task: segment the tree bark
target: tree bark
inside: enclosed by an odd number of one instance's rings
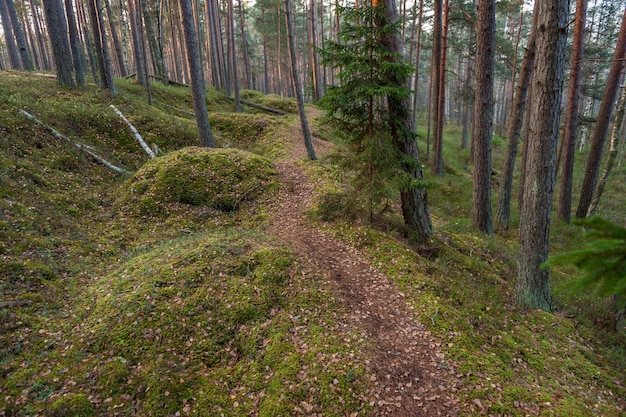
[[[446,21],[448,4],[447,0],[439,0],[435,0],[435,19],[439,21],[440,26],[438,35],[439,39],[438,44],[439,44],[438,51],[434,49],[435,41],[433,41],[433,53],[438,53],[437,64],[434,68],[436,75],[435,82],[433,86],[433,93],[434,118],[433,125],[434,129],[433,142],[433,170],[437,176],[444,176],[443,145],[443,128],[445,116],[445,79],[446,57],[446,39],[447,25]],[[441,15],[437,17],[437,12]],[[442,9],[439,11],[437,6]]]
[[[576,135],[578,124],[578,113],[580,102],[581,78],[581,71],[584,47],[585,25],[587,9],[587,0],[577,0],[576,13],[576,20],[574,28],[574,38],[572,48],[571,66],[569,83],[568,102],[565,123],[562,138],[562,150],[563,160],[559,198],[558,215],[559,218],[569,223],[571,217],[572,195],[573,172],[576,141]]]
[[[67,35],[67,25],[63,8],[60,0],[44,0],[43,3],[46,16],[47,25],[53,52],[54,59],[57,72],[57,81],[60,86],[74,86],[72,75],[72,61],[69,42]]]
[[[474,145],[473,158],[474,162],[473,183],[472,220],[479,230],[489,235],[493,234],[491,203],[491,178],[492,168],[491,153],[492,125],[494,110],[494,76],[495,54],[495,0],[479,0],[478,5],[478,17],[476,29],[477,36],[476,45],[476,54],[474,120],[472,138]]]
[[[254,85],[251,72],[246,28],[245,21],[244,8],[242,0],[238,0],[238,7],[240,23],[240,28],[242,40],[242,51],[244,66],[245,81],[244,88],[248,89],[252,89]]]
[[[126,77],[128,74],[126,68],[126,64],[124,60],[121,43],[119,38],[110,5],[108,0],[104,0],[105,8],[107,13],[111,34],[118,64],[118,68],[121,77]]]
[[[13,33],[13,29],[11,21],[9,17],[8,8],[6,2],[10,0],[0,0],[0,16],[5,39],[9,56],[9,61],[12,69],[16,69],[18,70],[22,69],[22,65],[19,56],[18,50]]]
[[[22,68],[27,71],[32,71],[33,67],[31,59],[28,52],[28,48],[25,34],[18,17],[13,0],[6,0],[6,4],[13,31],[17,45],[18,52],[20,57]]]
[[[616,160],[618,152],[618,147],[625,115],[626,105],[626,86],[622,86],[622,90],[611,134],[609,154],[599,182],[594,192],[587,215],[590,216],[594,215],[597,209],[601,197]]]
[[[316,160],[317,158],[313,146],[305,110],[303,96],[297,63],[293,23],[291,13],[291,5],[290,0],[285,0],[285,8],[289,49],[291,61],[292,78],[295,85],[295,90],[302,130],[303,131],[305,146],[307,150],[307,154],[310,160]]]
[[[199,135],[201,145],[207,147],[214,147],[215,144],[208,116],[205,85],[200,61],[198,55],[198,42],[193,20],[193,15],[190,0],[180,0],[180,4],[181,14],[186,47],[187,58],[190,74],[192,95],[194,103],[194,107]]]
[[[317,50],[318,46],[318,13],[316,0],[310,0],[309,4],[310,12],[310,23],[309,27],[310,33],[310,43],[309,47],[310,57],[310,61],[312,68],[311,72],[313,81],[314,101],[317,101],[321,99],[324,93],[323,79],[322,80],[319,62],[319,56]]]
[[[77,85],[83,87],[87,84],[85,83],[84,64],[84,58],[82,44],[81,44],[74,12],[73,0],[65,0],[65,8],[68,24],[70,43],[72,55],[72,60],[74,67],[74,71]]]
[[[228,20],[227,24],[228,32],[228,47],[230,59],[230,65],[232,84],[234,95],[235,105],[237,113],[241,112],[240,90],[239,81],[237,59],[237,52],[235,40],[234,17],[233,0],[227,0],[227,15]]]
[[[619,80],[624,68],[624,59],[626,56],[626,10],[625,8],[623,16],[618,40],[608,77],[606,82],[606,86],[600,106],[594,130],[584,178],[579,201],[575,217],[582,218],[586,217],[597,182],[605,143],[607,135],[612,111],[619,88]]]
[[[419,71],[421,48],[422,29],[423,15],[423,0],[419,0],[419,9],[417,21],[417,33],[415,51],[415,69],[414,73],[413,96],[412,110],[413,112],[412,116],[415,130],[417,129],[418,121],[418,105],[419,101],[418,97],[419,85]]]
[[[508,228],[510,221],[511,200],[513,177],[518,148],[518,144],[524,118],[524,112],[528,95],[529,86],[534,66],[536,49],[535,44],[536,34],[537,2],[535,4],[530,34],[525,54],[523,59],[516,90],[509,118],[507,133],[507,149],[502,169],[502,179],[500,185],[496,213],[496,224],[502,228]]]
[[[40,25],[40,21],[39,14],[35,6],[33,1],[30,1],[30,6],[36,38],[37,38],[37,43],[41,59],[42,67],[43,69],[48,70],[50,69],[50,64],[49,62],[47,50],[44,44],[41,30]]]
[[[531,108],[535,119],[527,139],[529,143],[526,172],[527,176],[520,221],[520,243],[518,255],[518,274],[516,282],[516,304],[521,307],[553,311],[553,305],[550,291],[549,270],[541,268],[541,264],[547,260],[552,200],[556,174],[555,164],[559,125],[560,107],[567,36],[568,0],[538,2],[536,45],[537,51]]]
[[[133,49],[133,55],[134,57],[137,81],[141,86],[145,86],[148,80],[146,79],[145,62],[145,56],[142,42],[140,41],[138,21],[137,20],[139,16],[137,9],[135,0],[128,0],[128,7],[129,19]]]
[[[388,97],[388,105],[391,122],[391,136],[394,144],[401,154],[403,159],[403,168],[412,180],[402,188],[400,194],[404,222],[416,235],[417,240],[424,241],[434,234],[429,214],[426,190],[415,183],[423,180],[423,174],[416,139],[414,135],[410,110],[409,99],[401,99],[397,97]],[[398,32],[385,32],[381,37],[380,41],[394,56],[390,58],[396,62],[402,61],[403,44]],[[382,19],[377,20],[377,25],[381,27],[398,22],[398,15],[395,0],[380,0],[376,7],[383,7]],[[406,85],[406,77],[394,72],[387,72],[386,77],[399,87]]]

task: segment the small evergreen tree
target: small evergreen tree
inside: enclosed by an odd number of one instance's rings
[[[411,65],[393,62],[393,53],[379,41],[381,34],[400,30],[399,24],[388,24],[378,28],[376,21],[380,22],[383,12],[381,8],[362,5],[358,8],[342,7],[339,12],[343,19],[338,42],[327,41],[321,55],[324,64],[338,71],[339,86],[328,86],[325,95],[318,104],[347,134],[347,142],[350,152],[340,158],[343,165],[355,173],[353,184],[355,191],[365,198],[371,216],[374,210],[384,205],[409,181],[414,181],[403,168],[403,158],[391,138],[391,127],[394,122],[386,104],[389,98],[408,99],[411,91],[403,86],[398,86],[389,76],[395,74],[402,78],[408,77],[412,71]],[[410,184],[415,187],[424,184]]]
[[[593,217],[586,219],[576,219],[572,222],[590,229],[589,235],[591,239],[583,249],[577,250],[551,257],[543,266],[568,265],[574,265],[583,271],[583,276],[572,283],[572,288],[581,291],[594,290],[601,296],[616,296],[616,304],[618,308],[626,308],[626,229],[599,217]]]

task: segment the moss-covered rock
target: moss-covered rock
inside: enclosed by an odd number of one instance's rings
[[[117,202],[118,206],[127,206],[130,210],[142,215],[151,215],[168,214],[171,204],[182,204],[212,208],[224,211],[233,211],[238,209],[242,203],[254,200],[264,192],[272,189],[276,186],[277,176],[269,160],[245,151],[234,149],[211,149],[195,147],[188,147],[148,162],[126,183]]]

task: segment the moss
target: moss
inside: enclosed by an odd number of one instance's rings
[[[224,211],[237,210],[244,202],[253,200],[263,193],[276,187],[276,173],[268,160],[241,150],[233,149],[208,150],[204,148],[189,147],[166,155],[148,162],[128,181],[120,192],[121,196],[116,203],[118,207],[124,207],[141,215],[159,215],[167,213],[171,204],[182,204],[194,206],[204,206]]]
[[[54,401],[49,408],[47,415],[51,417],[88,417],[95,416],[96,414],[93,406],[86,395],[82,393],[70,393]]]

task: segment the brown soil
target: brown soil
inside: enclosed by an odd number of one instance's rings
[[[369,393],[369,402],[375,416],[454,416],[459,414],[459,400],[455,397],[456,385],[453,367],[445,361],[439,343],[433,335],[422,326],[399,290],[387,277],[372,267],[356,249],[336,238],[328,236],[305,220],[304,212],[310,204],[314,191],[311,182],[294,161],[306,157],[298,119],[293,126],[294,151],[289,158],[276,164],[284,186],[273,215],[270,230],[282,240],[292,245],[303,268],[319,274],[333,282],[349,313],[344,324],[347,329],[356,327],[365,331],[372,348],[367,366],[372,388]],[[331,146],[326,142],[315,140],[314,144],[317,154],[324,154]]]

